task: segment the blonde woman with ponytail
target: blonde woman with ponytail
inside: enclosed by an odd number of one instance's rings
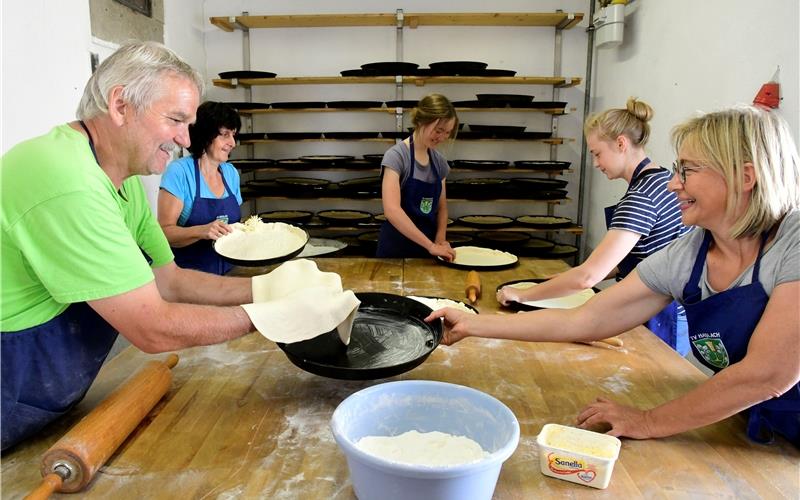
[[[671,176],[669,171],[655,164],[648,158],[645,147],[650,135],[649,123],[654,113],[648,104],[635,98],[629,98],[625,109],[610,109],[590,117],[585,121],[584,130],[594,166],[611,180],[623,179],[628,185],[627,191],[617,204],[606,208],[607,234],[587,259],[580,265],[538,286],[524,290],[506,286],[497,293],[497,300],[504,305],[512,301],[521,302],[566,296],[594,286],[614,272],[618,281],[629,274],[640,262],[689,230],[682,224],[677,198],[666,189]],[[673,302],[664,310],[647,322],[646,326],[679,353],[685,355],[689,351],[685,318],[677,303]]]

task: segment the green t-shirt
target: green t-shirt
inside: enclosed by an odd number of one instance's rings
[[[97,165],[85,137],[66,124],[52,129],[48,134],[20,143],[3,156],[0,166],[0,185],[2,192],[0,203],[0,273],[2,279],[0,321],[0,331],[16,331],[42,324],[63,312],[70,304],[118,295],[149,283],[154,277],[144,254],[151,258],[153,267],[164,265],[174,259],[169,245],[149,206],[139,176],[133,176],[125,180],[118,192],[105,172]]]

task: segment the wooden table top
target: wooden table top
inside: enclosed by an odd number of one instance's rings
[[[535,437],[546,422],[573,425],[579,409],[599,395],[639,407],[651,407],[679,396],[703,381],[705,376],[643,327],[638,327],[623,334],[625,352],[569,343],[530,343],[469,338],[451,347],[439,346],[420,367],[392,379],[427,379],[466,385],[493,395],[510,407],[520,422],[520,446],[503,466],[494,495],[496,499],[526,499],[538,497],[602,498],[666,497],[799,498],[800,452],[782,440],[772,446],[753,445],[744,436],[744,419],[739,415],[697,430],[658,440],[624,440],[608,489],[602,491],[541,475]],[[101,469],[80,498],[295,498],[354,499],[344,454],[337,448],[330,429],[330,417],[341,400],[363,388],[387,381],[343,381],[311,375],[293,366],[275,344],[254,333],[224,344],[182,350],[169,393]],[[423,259],[315,258],[321,270],[339,272],[345,287],[353,290],[439,296],[463,300],[466,272]],[[73,411],[30,440],[2,455],[2,498],[20,498],[40,483],[39,462],[43,452],[126,378],[150,359],[165,359],[166,355],[146,355],[131,346],[106,364],[84,400]],[[499,310],[493,292],[498,284],[515,279],[546,276],[567,269],[563,261],[524,259],[515,269],[481,273],[484,295],[477,305],[482,314]],[[269,268],[237,269],[236,274],[263,273]]]

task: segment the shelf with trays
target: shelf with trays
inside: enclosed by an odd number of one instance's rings
[[[555,27],[556,50],[553,56],[555,68],[560,68],[561,49],[560,32],[575,27],[585,16],[581,13],[553,12],[535,13],[410,13],[399,10],[397,12],[368,14],[246,15],[210,18],[210,22],[219,29],[229,32],[256,29],[311,27],[383,26],[396,29],[399,34],[405,28],[415,28],[419,26],[468,26]],[[213,79],[213,86],[230,89],[245,88],[246,100],[250,100],[250,90],[255,87],[365,84],[393,86],[397,94],[394,99],[402,99],[403,86],[450,85],[525,85],[548,86],[553,89],[553,100],[558,101],[558,89],[574,87],[583,83],[582,77],[552,76],[437,76],[423,75],[385,76],[279,76],[272,78]],[[397,131],[401,130],[402,117],[413,108],[375,107],[374,108],[244,109],[238,112],[250,120],[258,116],[282,115],[288,113],[385,113],[396,117]],[[259,145],[302,143],[364,143],[395,144],[396,138],[346,139],[330,139],[322,137],[314,139],[280,140],[270,139],[268,131],[265,138],[242,141],[244,145],[250,145],[250,156]],[[539,143],[550,146],[550,159],[556,159],[554,147],[576,139],[558,137],[556,121],[549,124],[556,137],[534,139],[518,138],[469,138],[457,137],[457,142],[481,144],[519,142],[524,144]],[[472,175],[479,173],[490,177],[495,173],[525,177],[536,175],[551,177],[572,173],[571,169],[559,170],[539,169],[480,169],[454,168],[451,173]],[[456,107],[458,113],[527,113],[534,112],[550,116],[551,121],[567,113],[566,108]],[[501,204],[544,203],[552,214],[552,207],[572,201],[569,197],[556,200],[539,200],[514,198],[483,200],[449,198],[456,205],[488,202]],[[295,172],[320,171],[331,172],[341,176],[347,173],[367,173],[364,169],[271,167],[247,171],[261,172],[269,176]],[[256,195],[250,199],[268,201],[271,205],[282,200],[292,200],[291,204],[306,203],[298,198]],[[577,227],[549,230],[525,228],[526,232],[560,232],[577,235],[582,233],[582,228]],[[351,200],[345,197],[323,196],[307,200],[326,202],[334,200],[338,203]],[[372,203],[380,203],[380,198],[357,198],[352,201]],[[246,53],[250,51],[249,35],[243,38]],[[398,35],[398,44],[402,44],[402,36]],[[453,228],[457,230],[471,231],[466,228]]]

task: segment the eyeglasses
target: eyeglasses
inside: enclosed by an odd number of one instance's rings
[[[673,176],[677,174],[682,184],[686,182],[687,172],[695,172],[705,167],[695,165],[690,167],[691,164],[684,161],[675,161],[672,165],[671,172]]]

